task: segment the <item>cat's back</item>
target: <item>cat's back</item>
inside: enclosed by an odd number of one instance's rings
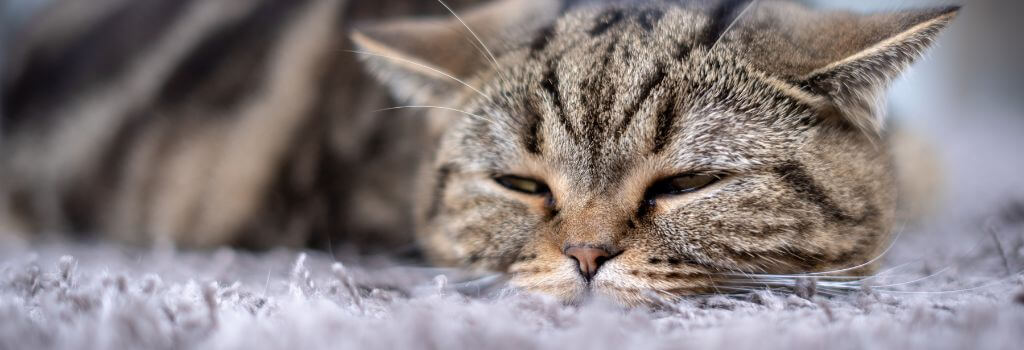
[[[11,36],[4,51],[0,191],[0,207],[6,232],[85,235],[137,242],[174,241],[190,246],[231,243],[255,246],[327,244],[331,238],[389,245],[408,243],[411,224],[404,214],[411,185],[408,180],[419,158],[421,121],[407,113],[373,111],[395,105],[375,82],[363,74],[350,49],[347,32],[355,20],[447,11],[437,3],[411,0],[357,1],[334,0],[154,1],[105,0],[88,2],[54,1]],[[457,8],[475,1],[450,1]]]

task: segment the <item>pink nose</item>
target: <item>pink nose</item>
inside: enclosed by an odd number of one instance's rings
[[[606,250],[602,248],[583,246],[572,246],[565,250],[565,254],[577,261],[580,273],[589,281],[595,275],[602,264],[606,261],[612,258],[612,254]]]

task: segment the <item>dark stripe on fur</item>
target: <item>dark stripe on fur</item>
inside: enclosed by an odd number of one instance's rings
[[[805,92],[815,95],[823,96],[827,96],[827,91],[823,85],[823,81],[825,81],[829,74],[825,73],[822,73],[807,79],[803,81],[790,81],[791,84],[796,86]]]
[[[597,36],[601,35],[623,19],[623,12],[619,9],[614,9],[603,13],[598,16],[596,23],[589,33],[592,36]]]
[[[771,264],[775,265],[782,264],[788,266],[793,270],[787,271],[793,273],[801,273],[817,271],[819,267],[829,264],[824,254],[815,252],[809,252],[798,250],[754,251],[741,251],[724,245],[722,251],[727,253],[736,262],[749,268],[756,268],[765,264]]]
[[[690,45],[686,43],[680,43],[674,56],[676,61],[681,61],[685,59],[690,53],[692,49]]]
[[[559,88],[559,79],[555,67],[556,62],[554,61],[549,63],[549,66],[541,82],[541,86],[548,94],[551,97],[554,104],[554,112],[558,115],[558,119],[564,126],[567,132],[571,135],[575,135],[575,131],[571,123],[567,118],[566,113]]]
[[[452,164],[444,164],[437,171],[437,182],[434,187],[431,197],[431,201],[426,214],[428,219],[434,218],[439,214],[442,203],[444,192],[451,176],[456,170],[456,166]]]
[[[176,106],[191,103],[196,103],[215,110],[224,110],[232,108],[254,92],[262,84],[255,82],[265,78],[265,74],[252,74],[256,72],[262,72],[275,45],[278,38],[286,28],[285,24],[302,2],[288,1],[265,1],[241,21],[223,27],[210,35],[174,69],[168,80],[160,90],[158,104],[165,106]]]
[[[657,256],[653,257],[649,257],[647,261],[649,264],[656,265],[666,264],[672,267],[677,267],[680,265],[684,265],[701,267],[711,271],[719,269],[713,265],[707,264],[694,257],[685,256],[670,256],[666,258]]]
[[[540,133],[540,127],[542,123],[542,117],[540,113],[536,113],[531,107],[531,110],[527,112],[528,116],[527,115],[528,120],[523,135],[523,141],[524,147],[530,154],[540,155],[542,152],[541,144],[542,140]]]
[[[593,141],[594,146],[590,147],[594,158],[598,157],[601,143],[596,141],[603,139],[606,123],[601,117],[606,117],[613,107],[616,99],[616,91],[615,87],[607,84],[608,68],[617,47],[619,38],[615,37],[605,48],[601,61],[601,65],[590,78],[586,80],[581,90],[585,92],[586,96],[591,96],[598,97],[595,105],[589,111],[583,122],[586,127],[587,140]]]
[[[128,1],[125,5],[107,14],[92,26],[84,29],[79,35],[58,46],[51,42],[31,43],[32,47],[25,56],[20,67],[9,66],[4,68],[11,77],[10,84],[3,87],[2,104],[3,132],[11,132],[27,121],[38,124],[45,123],[55,108],[66,105],[72,100],[83,96],[81,92],[91,90],[119,77],[136,57],[135,52],[146,49],[158,41],[193,1],[181,0],[177,1]]]
[[[674,97],[670,96],[662,110],[659,114],[657,118],[656,133],[651,151],[654,154],[660,153],[671,140],[672,137],[675,130],[674,126],[676,115],[676,103]]]
[[[658,9],[646,9],[641,12],[638,18],[638,22],[642,29],[648,32],[651,32],[663,16],[664,14],[662,10]]]
[[[621,137],[628,127],[644,102],[648,99],[652,91],[659,86],[663,82],[667,75],[664,70],[664,66],[659,64],[656,69],[655,74],[646,82],[642,88],[641,93],[634,103],[625,113],[622,121],[616,133],[616,137]]]
[[[838,221],[850,221],[854,220],[852,216],[847,213],[836,204],[833,199],[828,196],[825,191],[807,172],[803,165],[796,162],[787,162],[775,168],[775,172],[786,185],[806,200],[818,206],[825,214]]]
[[[105,189],[114,189],[121,183],[128,160],[131,154],[136,148],[137,144],[144,141],[139,141],[139,135],[145,134],[145,130],[159,123],[154,121],[155,116],[142,114],[137,111],[129,115],[111,140],[110,145],[99,160],[97,171],[101,182],[99,186]]]
[[[541,29],[530,44],[530,56],[535,57],[546,48],[555,33],[555,28],[553,24],[545,27]]]

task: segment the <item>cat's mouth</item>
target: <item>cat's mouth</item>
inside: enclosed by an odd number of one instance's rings
[[[683,257],[677,254],[670,258],[653,258],[649,251],[642,249],[612,249],[603,245],[550,245],[533,247],[503,270],[508,278],[507,286],[515,290],[554,297],[568,304],[578,304],[593,300],[606,300],[626,305],[637,306],[681,299],[692,295],[727,293],[734,289],[715,289],[722,286],[729,287],[728,274],[722,273],[723,268]],[[573,249],[580,247],[588,249]]]
[[[602,266],[598,271],[591,276],[581,273],[575,262],[567,262],[552,269],[539,268],[532,265],[516,266],[509,270],[511,277],[508,284],[517,289],[552,296],[568,304],[579,304],[595,300],[607,300],[626,305],[638,305],[655,303],[659,300],[672,299],[685,295],[697,293],[707,285],[705,280],[696,276],[692,278],[677,272],[650,272],[631,267],[627,264],[611,261]]]

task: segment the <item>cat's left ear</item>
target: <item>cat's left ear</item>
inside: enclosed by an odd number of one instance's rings
[[[883,130],[884,120],[883,102],[887,87],[934,42],[940,31],[946,27],[959,11],[959,6],[937,9],[913,10],[895,13],[869,15],[844,21],[837,21],[833,24],[855,32],[845,35],[857,44],[866,43],[870,44],[850,54],[836,57],[834,61],[801,76],[796,79],[798,86],[807,91],[820,96],[825,96],[832,106],[848,123],[871,135],[878,135]]]
[[[362,27],[354,31],[351,37],[363,60],[374,75],[390,88],[395,97],[415,103],[432,103],[466,89],[471,89],[458,80],[465,81],[487,69],[497,69],[494,57],[516,43],[512,42],[515,38],[527,36],[531,33],[552,22],[558,14],[561,1],[547,0],[499,0],[460,13],[438,18],[422,18],[395,20]],[[437,6],[447,6],[439,2]]]
[[[827,115],[837,117],[843,122],[872,135],[877,135],[882,131],[884,116],[882,109],[886,88],[934,42],[941,30],[949,24],[959,11],[959,7],[932,8],[863,14],[843,11],[831,12],[818,12],[788,1],[763,1],[755,4],[756,8],[725,39],[746,48],[753,64],[790,82],[801,90],[797,95],[813,97]]]

